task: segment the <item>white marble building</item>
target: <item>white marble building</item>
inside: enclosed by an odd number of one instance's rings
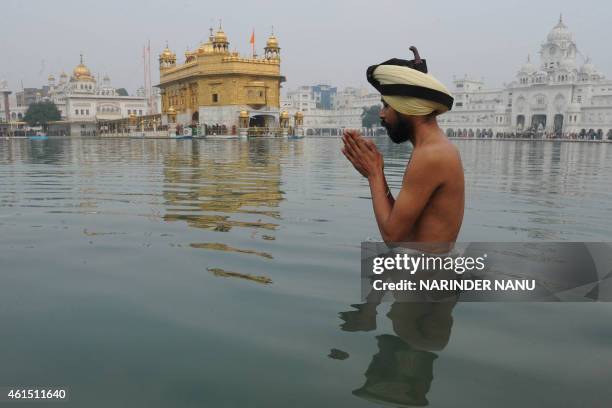
[[[96,128],[96,121],[101,120],[108,120],[124,118],[132,114],[139,116],[147,115],[147,104],[144,96],[121,96],[111,84],[110,78],[106,75],[99,83],[91,74],[89,69],[84,65],[81,56],[81,62],[74,69],[71,77],[62,72],[57,83],[54,76],[50,75],[48,79],[48,84],[50,88],[48,99],[54,102],[60,111],[63,120],[69,128],[68,133],[75,135],[93,135]]]
[[[587,138],[612,138],[612,81],[608,80],[595,67],[590,60],[578,56],[579,52],[573,36],[561,19],[548,34],[540,50],[540,66],[533,64],[530,57],[519,70],[514,81],[500,89],[487,89],[483,82],[466,77],[454,80],[453,94],[455,101],[453,109],[439,117],[439,123],[449,136],[484,136],[489,137],[519,135],[534,137],[550,137],[555,136]]]
[[[381,105],[380,94],[368,92],[367,90],[349,87],[337,92],[334,96],[331,110],[318,108],[319,100],[313,86],[302,86],[295,90],[287,93],[287,97],[281,100],[281,111],[287,111],[292,117],[298,110],[304,113],[304,127],[306,135],[339,135],[345,128],[362,128],[362,123],[361,115],[364,109],[374,105]]]

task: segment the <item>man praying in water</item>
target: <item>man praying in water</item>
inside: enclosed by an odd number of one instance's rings
[[[368,179],[375,217],[383,240],[388,243],[408,242],[435,243],[455,243],[461,227],[464,213],[464,174],[458,149],[448,139],[438,125],[436,116],[451,109],[453,100],[447,88],[432,76],[428,74],[425,60],[420,58],[415,48],[411,48],[415,55],[415,60],[393,59],[368,68],[367,75],[368,81],[381,93],[383,106],[380,112],[381,123],[386,129],[391,140],[398,144],[409,140],[413,147],[412,155],[404,174],[401,190],[395,199],[392,194],[385,179],[383,157],[371,140],[364,139],[357,130],[346,130],[343,135],[342,152],[360,174]]]

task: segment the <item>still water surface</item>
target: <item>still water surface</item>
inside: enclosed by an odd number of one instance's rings
[[[416,304],[383,304],[376,310],[360,306],[359,247],[362,240],[379,239],[366,184],[340,155],[340,139],[313,138],[300,140],[204,140],[200,141],[65,139],[0,141],[0,386],[68,386],[71,406],[190,407],[373,407],[385,403],[447,407],[609,407],[612,403],[612,304],[481,303],[439,307]],[[612,145],[497,141],[456,141],[462,153],[467,182],[466,211],[460,241],[610,241],[612,230]],[[385,154],[387,178],[396,192],[410,152],[407,145],[394,146],[383,138],[375,140]]]

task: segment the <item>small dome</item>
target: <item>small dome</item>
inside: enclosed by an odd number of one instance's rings
[[[279,48],[279,44],[277,38],[272,34],[268,39],[266,45],[267,48]]]
[[[283,118],[289,118],[289,113],[286,111],[282,111],[280,117]]]
[[[547,38],[549,42],[555,41],[572,40],[572,35],[563,22],[560,15],[559,21],[548,34]]]
[[[166,48],[164,49],[160,55],[160,61],[170,61],[175,59],[176,58],[176,54],[174,53],[166,46]]]
[[[83,64],[78,64],[73,71],[73,74],[75,78],[79,79],[80,78],[88,77],[92,76],[88,68]]]
[[[61,74],[60,73],[60,78],[67,78],[67,75],[63,70]]]
[[[596,71],[595,67],[591,62],[590,58],[587,58],[587,59],[580,69],[580,73],[589,75],[595,73]]]
[[[51,82],[55,81],[55,76],[54,78],[53,74],[50,74],[48,77],[48,81]]]
[[[82,56],[81,54],[81,59],[80,64],[79,64],[74,68],[73,73],[73,78],[78,81],[79,80],[93,80],[93,76],[92,78],[90,71],[87,66],[84,65]]]
[[[249,113],[245,110],[241,110],[243,111],[240,111],[239,117],[243,118],[247,118],[249,117]]]
[[[536,67],[530,60],[530,56],[528,56],[527,59],[526,63],[522,66],[519,72],[525,74],[531,74],[535,72],[536,72],[537,68]]]
[[[219,29],[215,35],[214,38],[214,42],[217,43],[228,43],[228,39],[226,34],[224,33],[222,29]]]
[[[167,110],[167,114],[168,114],[172,115],[176,113],[176,111],[173,106],[170,106]]]

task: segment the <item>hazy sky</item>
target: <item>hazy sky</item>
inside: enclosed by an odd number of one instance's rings
[[[153,83],[159,79],[157,56],[167,41],[182,62],[186,48],[194,49],[207,36],[211,25],[217,26],[220,18],[230,41],[230,48],[246,54],[250,52],[249,37],[254,27],[256,35],[256,46],[261,54],[272,25],[281,45],[281,70],[288,80],[283,86],[285,90],[304,84],[327,83],[339,86],[368,86],[364,76],[367,66],[392,57],[411,57],[409,46],[415,44],[427,61],[431,72],[450,87],[453,75],[483,77],[489,86],[499,86],[512,79],[529,52],[534,62],[539,61],[538,52],[541,44],[562,13],[564,21],[574,34],[580,53],[591,56],[596,67],[608,76],[612,73],[612,54],[610,50],[612,3],[605,1],[484,1],[392,1],[388,0],[350,1],[317,0],[289,1],[262,0],[240,1],[151,0],[47,1],[1,0],[0,5],[0,79],[7,79],[11,88],[18,91],[21,79],[26,88],[44,85],[49,72],[57,76],[63,68],[69,75],[79,60],[79,53],[83,52],[86,64],[94,74],[109,74],[115,87],[126,87],[131,93],[143,83],[142,45],[151,41]]]

